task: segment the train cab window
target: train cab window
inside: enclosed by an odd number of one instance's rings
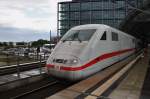
[[[112,32],[112,41],[118,41],[118,34],[114,32]]]
[[[68,33],[69,34],[65,36],[61,39],[64,41],[81,41],[79,42],[84,41],[89,41],[93,35],[96,31],[96,29],[83,29],[79,30],[73,30]]]
[[[106,32],[107,31],[105,31],[102,36],[100,40],[106,40],[107,37]]]

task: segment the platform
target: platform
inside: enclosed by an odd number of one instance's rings
[[[129,72],[128,74],[121,82],[108,97],[111,99],[140,99],[141,93],[144,83],[145,78],[147,71],[149,64],[148,66],[149,60],[149,55],[145,54],[143,58],[137,62],[134,66]],[[148,98],[150,99],[150,97]]]
[[[146,76],[144,82],[143,87],[141,93],[140,99],[150,99],[150,56],[149,58],[149,64]],[[150,55],[150,53],[148,54]]]
[[[150,82],[150,78],[146,76],[148,72],[149,61],[150,51],[147,52],[149,53],[145,53],[144,56],[144,57],[138,59],[138,60],[123,76],[109,87],[104,93],[99,96],[93,96],[92,92],[93,92],[100,87],[105,84],[104,81],[105,80],[103,76],[101,75],[106,75],[111,74],[110,72],[118,66],[119,68],[119,65],[112,67],[114,68],[110,67],[105,71],[101,71],[103,72],[97,74],[93,76],[93,78],[91,77],[72,86],[66,89],[51,96],[46,99],[83,99],[83,98],[90,99],[97,99],[98,97],[102,97],[107,99],[150,99],[149,95],[150,91],[150,84],[148,91],[147,88],[148,87],[144,87],[147,83],[147,86]],[[146,96],[142,93],[145,93],[147,98],[141,98],[141,96]],[[107,86],[106,84],[105,87]],[[111,71],[109,71],[110,69]],[[148,75],[150,76],[150,74]],[[149,82],[147,82],[148,80]]]
[[[43,73],[41,74],[45,73],[45,68],[42,68],[42,69],[40,73],[40,69],[33,69],[28,71],[20,72],[20,78],[19,78],[17,73],[10,74],[6,75],[0,76],[0,85],[14,81],[26,78],[33,76],[38,75],[41,73]]]

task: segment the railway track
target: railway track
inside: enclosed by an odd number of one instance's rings
[[[19,66],[15,65],[8,66],[2,67],[0,67],[0,76],[13,73],[16,73],[18,70],[18,68],[20,72],[29,70],[41,67],[44,67],[45,65],[45,61],[40,62],[42,63],[38,62],[34,62],[30,63],[20,64]]]
[[[58,81],[53,81],[55,82],[51,82],[38,88],[34,89],[24,93],[22,93],[16,96],[11,98],[12,99],[19,99],[29,95],[40,91],[46,89],[44,88],[48,88],[58,83]]]
[[[3,92],[0,93],[1,98],[4,99],[42,99],[47,97],[57,92],[66,88],[71,85],[73,84],[69,82],[63,83],[59,81],[52,78],[44,78],[43,80],[27,85],[17,88],[7,91]]]

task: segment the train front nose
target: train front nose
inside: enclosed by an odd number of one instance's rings
[[[64,56],[66,57],[53,57],[47,61],[47,65],[45,66],[47,66],[48,74],[49,74],[56,77],[61,78],[67,79],[70,80],[75,80],[79,79],[82,75],[79,74],[83,74],[78,72],[80,71],[76,71],[76,69],[79,65],[80,63],[80,59],[76,57],[67,55]]]

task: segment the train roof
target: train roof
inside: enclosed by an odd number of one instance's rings
[[[82,25],[76,26],[72,28],[73,30],[82,29],[94,29],[105,28],[109,28],[111,27],[103,24],[84,24],[86,25]]]
[[[120,33],[133,38],[136,38],[134,37],[133,36],[119,30],[114,28],[107,25],[101,24],[84,24],[86,25],[81,25],[73,27],[72,30],[86,29],[104,29],[102,30],[108,29],[112,29],[112,30]]]

